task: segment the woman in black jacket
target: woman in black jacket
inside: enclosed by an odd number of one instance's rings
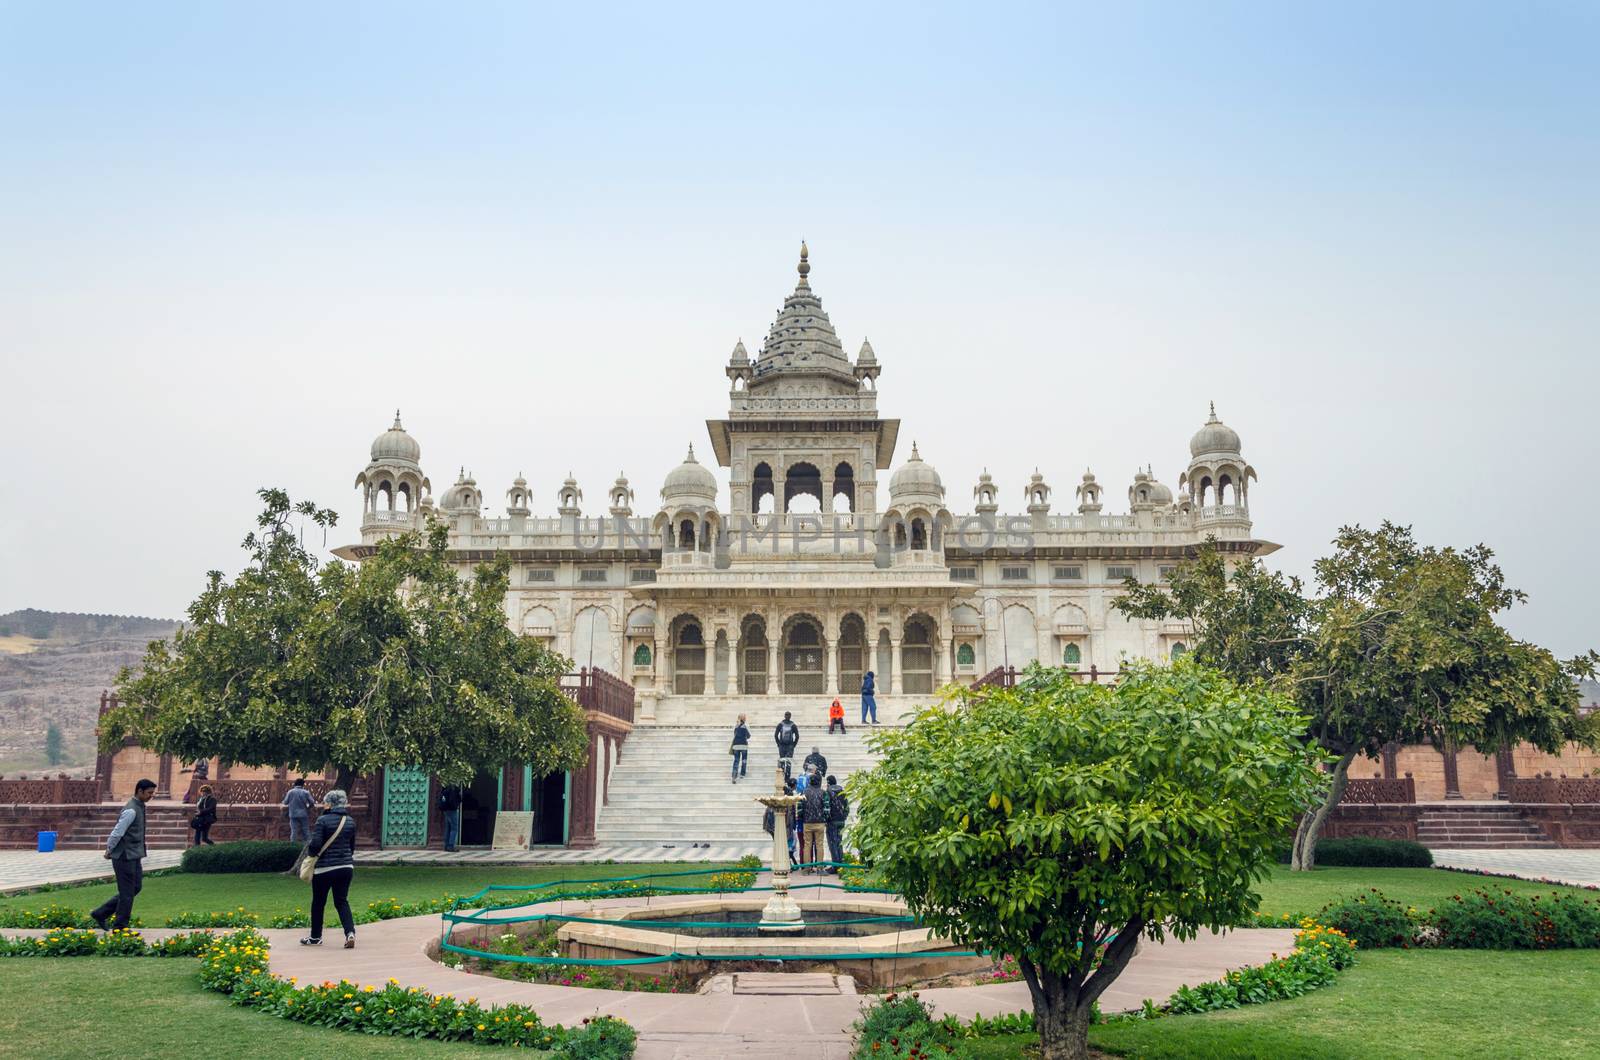
[[[751,732],[746,726],[746,715],[740,714],[732,735],[730,750],[732,757],[732,783],[736,782],[747,775],[748,753]]]
[[[204,784],[199,789],[200,796],[196,805],[196,812],[191,821],[191,827],[194,832],[194,847],[203,844],[215,845],[209,837],[209,831],[217,818],[217,801],[209,784]]]
[[[345,949],[355,947],[354,921],[348,900],[349,889],[353,878],[353,863],[356,823],[349,810],[347,794],[337,789],[328,792],[323,800],[326,810],[313,825],[305,850],[306,857],[317,857],[312,883],[310,936],[300,939],[301,945],[320,945],[327,900],[330,892],[345,935]]]

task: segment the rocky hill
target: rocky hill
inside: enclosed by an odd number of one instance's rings
[[[53,722],[62,733],[66,761],[51,770],[72,773],[92,772],[94,757],[94,730],[101,691],[112,687],[119,669],[139,661],[149,641],[171,637],[179,625],[176,621],[133,616],[58,613],[27,609],[0,615],[0,774],[13,775],[24,771],[41,772],[48,766],[44,748],[48,727]]]

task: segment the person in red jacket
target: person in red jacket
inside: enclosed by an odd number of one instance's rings
[[[829,722],[828,733],[832,734],[836,725],[841,733],[845,733],[844,714],[844,709],[839,698],[835,697],[829,709]]]

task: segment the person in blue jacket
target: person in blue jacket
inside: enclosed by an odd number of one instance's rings
[[[871,671],[867,671],[864,675],[861,690],[861,724],[867,724],[870,716],[871,724],[876,725],[875,682],[875,674]]]

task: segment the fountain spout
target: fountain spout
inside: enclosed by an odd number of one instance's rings
[[[786,794],[784,771],[779,766],[775,775],[775,789],[773,794],[756,798],[757,802],[771,809],[774,815],[772,871],[773,881],[773,892],[763,911],[758,927],[759,932],[775,934],[797,934],[804,931],[804,923],[801,909],[789,893],[790,866],[784,813],[802,802],[801,796]]]

